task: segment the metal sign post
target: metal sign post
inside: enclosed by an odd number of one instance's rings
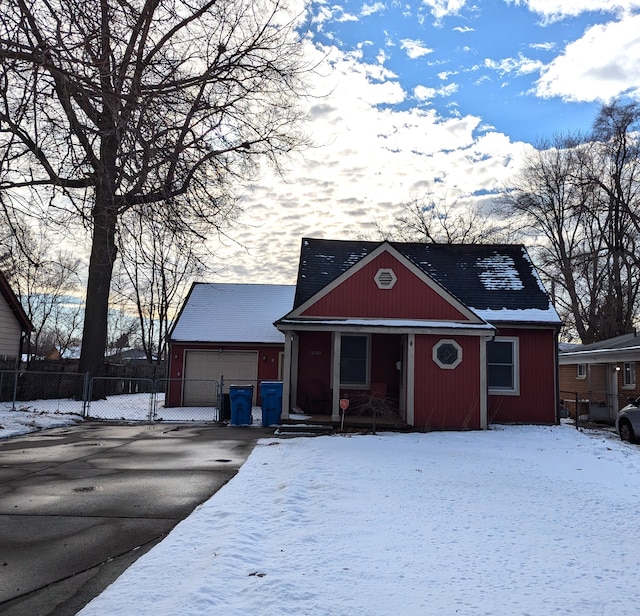
[[[339,404],[341,411],[341,432],[343,432],[344,426],[344,417],[345,413],[349,406],[349,400],[344,398],[339,400]]]

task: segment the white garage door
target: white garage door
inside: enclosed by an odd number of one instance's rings
[[[254,402],[255,404],[258,357],[257,352],[247,351],[204,351],[186,350],[185,355],[185,378],[183,400],[184,406],[209,406],[217,404],[217,387],[212,381],[218,382],[221,376],[224,376],[224,393],[229,392],[229,385],[254,385]]]

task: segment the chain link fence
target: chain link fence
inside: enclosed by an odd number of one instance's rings
[[[0,403],[5,409],[16,410],[24,410],[84,415],[89,381],[87,375],[68,372],[53,373],[49,372],[21,371],[0,371]]]
[[[591,390],[585,393],[565,391],[560,391],[561,404],[560,411],[563,416],[563,409],[566,416],[575,421],[576,427],[585,426],[591,423],[614,425],[616,418],[617,412],[629,403],[629,397],[627,393],[611,394],[605,391]]]
[[[36,412],[75,414],[96,419],[132,421],[181,421],[220,422],[230,417],[228,394],[221,396],[221,389],[217,380],[158,379],[109,376],[89,379],[88,375],[69,372],[42,372],[5,370],[0,372],[0,406],[6,410],[26,410]],[[167,393],[171,387],[174,395],[172,400],[168,400]]]

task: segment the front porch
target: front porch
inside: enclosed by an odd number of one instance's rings
[[[347,411],[337,422],[330,414],[316,414],[312,415],[291,413],[288,419],[282,419],[278,429],[279,433],[301,433],[310,432],[324,434],[328,434],[336,432],[355,433],[367,433],[387,431],[394,432],[407,432],[413,429],[397,415],[393,416],[388,414],[382,415],[351,414]]]

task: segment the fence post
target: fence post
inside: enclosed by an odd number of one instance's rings
[[[12,399],[12,411],[16,411],[15,406],[17,397],[17,393],[18,381],[19,372],[17,369],[14,373],[14,383]]]
[[[219,383],[218,400],[219,400],[218,407],[218,416],[217,421],[222,423],[223,417],[223,411],[224,397],[223,393],[224,383],[224,377],[225,376],[221,375]]]
[[[155,402],[156,398],[155,389],[155,385],[153,381],[149,379],[151,386],[150,388],[151,390],[149,402],[149,407],[148,422],[154,422]]]
[[[154,421],[157,414],[157,403],[158,385],[159,379],[155,378],[152,383],[152,403],[151,416]]]
[[[88,410],[87,406],[88,404],[89,390],[89,373],[85,372],[83,377],[82,398],[82,416],[86,419]]]

